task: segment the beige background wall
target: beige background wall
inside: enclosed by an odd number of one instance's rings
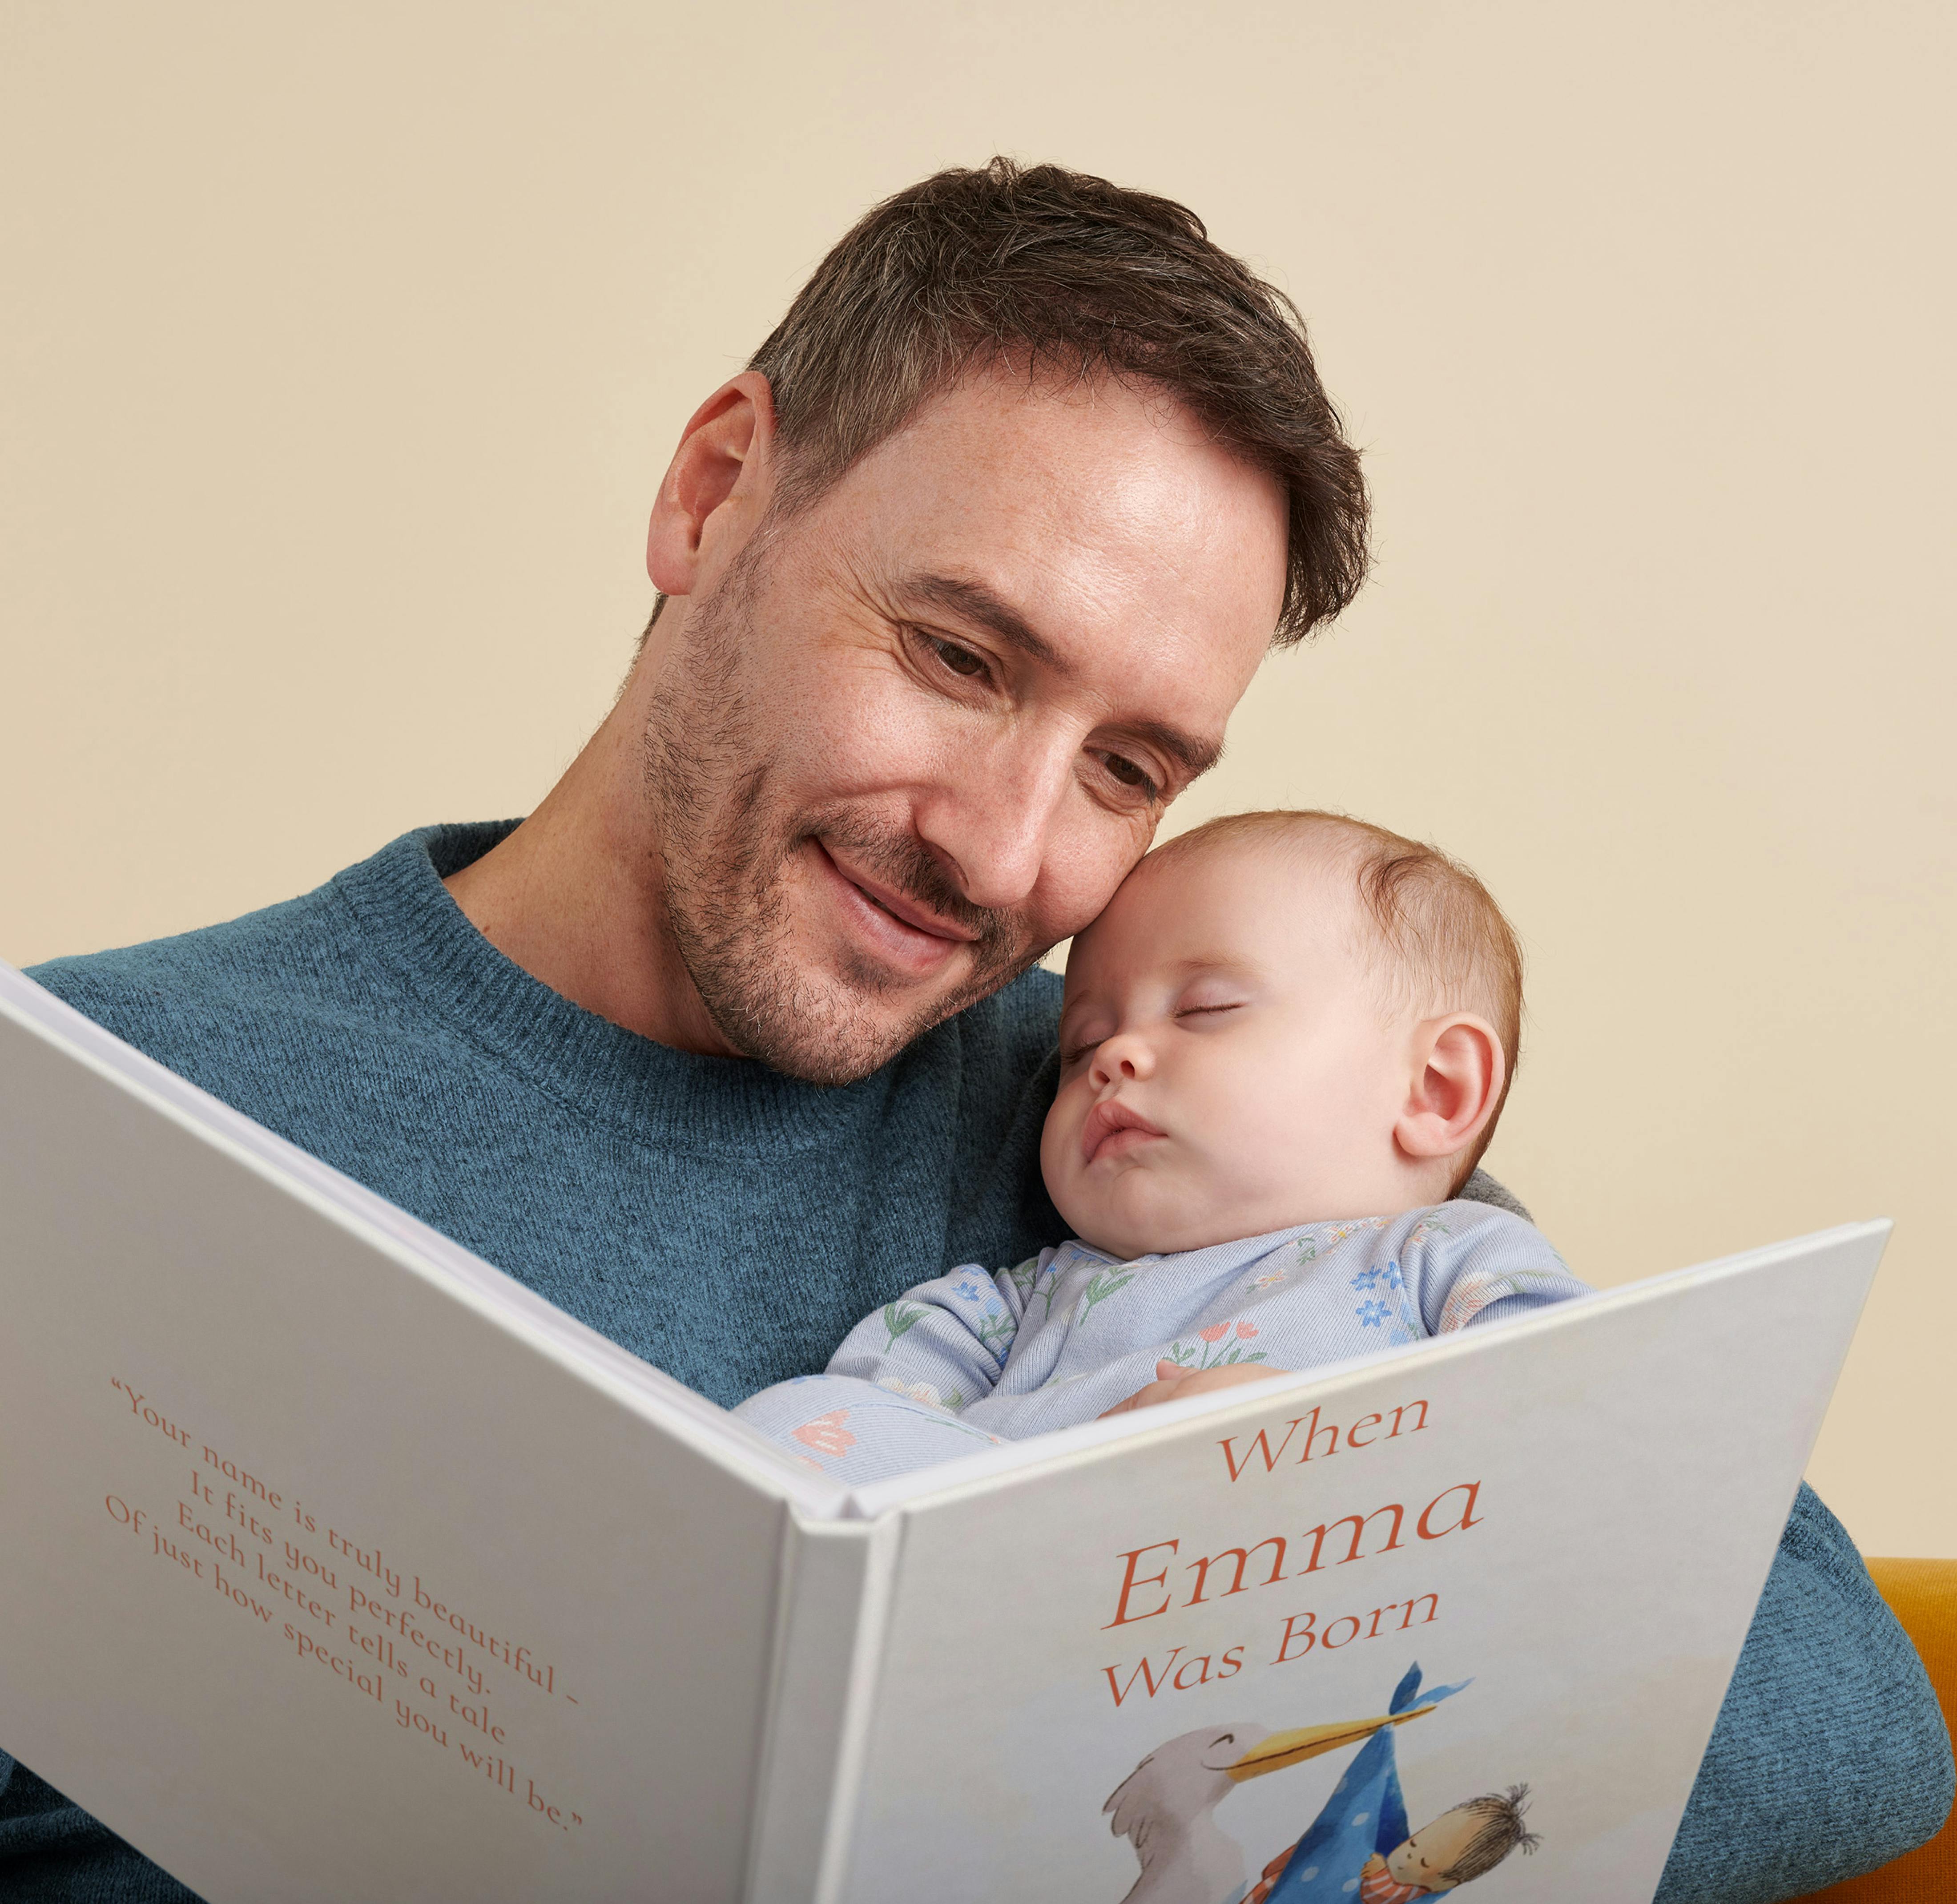
[[[0,955],[17,963],[188,928],[302,890],[414,824],[525,811],[603,710],[649,602],[639,556],[644,509],[684,416],[764,334],[819,253],[870,201],[941,163],[1048,156],[1184,198],[1298,296],[1377,487],[1380,565],[1362,603],[1313,650],[1273,662],[1238,716],[1229,760],[1175,821],[1257,803],[1332,803],[1443,842],[1480,868],[1516,917],[1533,957],[1532,1042],[1494,1162],[1584,1272],[1608,1283],[1849,1218],[1891,1213],[1899,1234],[1812,1472],[1869,1549],[1957,1555],[1953,1367],[1952,663],[1953,14],[1933,4],[1273,4],[1092,6],[1077,0],[853,5],[57,5],[12,0],[0,13]]]

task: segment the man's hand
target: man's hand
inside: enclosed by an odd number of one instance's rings
[[[1186,1370],[1166,1358],[1157,1362],[1156,1380],[1103,1413],[1103,1420],[1126,1412],[1218,1390],[1261,1381],[1276,1375],[1292,1372],[1258,1364],[1228,1365],[1199,1371]]]

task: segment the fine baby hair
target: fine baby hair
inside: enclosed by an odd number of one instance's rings
[[[1334,860],[1350,871],[1371,963],[1380,980],[1382,1004],[1393,1014],[1430,1015],[1453,1010],[1472,1011],[1488,1020],[1502,1047],[1505,1067],[1495,1109],[1456,1170],[1450,1195],[1469,1179],[1492,1139],[1519,1062],[1524,962],[1516,935],[1486,887],[1467,866],[1439,849],[1369,822],[1325,810],[1276,809],[1238,813],[1212,820],[1166,842],[1149,856],[1159,863],[1230,846],[1260,846]]]

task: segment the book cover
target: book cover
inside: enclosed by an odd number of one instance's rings
[[[1668,1276],[1497,1327],[1013,1444],[903,1479],[848,1491],[406,1215],[141,1058],[12,973],[0,975],[0,1431],[5,1431],[0,1704],[5,1746],[216,1904],[251,1899],[960,1899],[1079,1896],[1149,1904],[1395,1897],[1481,1833],[1478,1899],[1650,1897],[1887,1230],[1869,1223]]]

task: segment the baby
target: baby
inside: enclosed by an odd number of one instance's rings
[[[1045,1185],[1074,1238],[996,1276],[972,1265],[918,1286],[856,1326],[821,1374],[769,1387],[739,1406],[740,1416],[839,1479],[860,1483],[975,1452],[985,1445],[1501,1319],[1588,1292],[1529,1222],[1491,1205],[1454,1200],[1492,1135],[1515,1062],[1521,1011],[1520,956],[1513,931],[1478,880],[1440,852],[1364,823],[1320,812],[1261,812],[1224,818],[1173,840],[1142,860],[1095,922],[1073,941],[1066,976],[1059,1082],[1041,1148]]]
[[[1528,1808],[1529,1786],[1522,1785],[1472,1800],[1442,1814],[1383,1854],[1377,1852],[1365,1861],[1358,1887],[1356,1904],[1418,1904],[1418,1900],[1446,1893],[1496,1868],[1513,1850],[1532,1854],[1541,1840],[1522,1823]],[[1299,1848],[1294,1844],[1272,1860],[1244,1904],[1283,1904],[1288,1863]],[[1307,1874],[1301,1874],[1298,1889],[1302,1895]]]

